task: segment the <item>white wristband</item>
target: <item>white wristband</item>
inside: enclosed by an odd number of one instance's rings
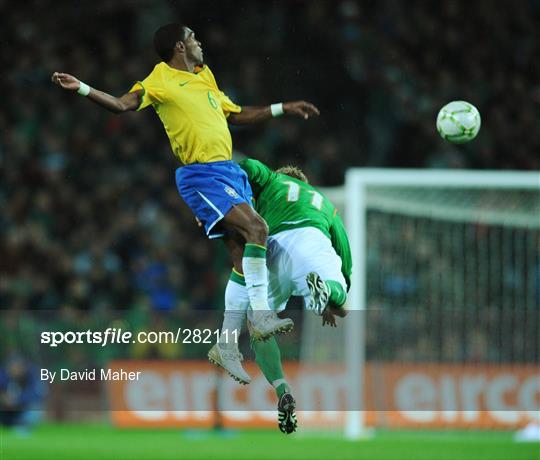
[[[283,103],[275,103],[277,104],[273,104],[270,106],[272,117],[278,117],[284,114],[283,105]]]
[[[80,86],[78,90],[77,89],[77,93],[83,96],[88,96],[88,95],[90,92],[90,86],[85,83],[81,81],[80,82]]]

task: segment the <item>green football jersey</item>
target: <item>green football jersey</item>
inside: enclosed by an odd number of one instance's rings
[[[241,167],[247,173],[252,189],[255,201],[255,209],[267,222],[270,236],[286,230],[305,227],[315,227],[325,234],[331,241],[334,248],[342,261],[342,272],[349,288],[352,266],[352,262],[349,243],[343,222],[334,205],[316,188],[302,181],[284,174],[276,173],[259,161],[251,159],[247,159],[239,163]]]

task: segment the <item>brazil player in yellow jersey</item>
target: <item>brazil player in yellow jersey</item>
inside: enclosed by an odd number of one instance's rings
[[[70,74],[54,72],[51,80],[64,89],[77,92],[104,108],[115,113],[141,110],[151,105],[162,122],[174,153],[181,164],[176,173],[176,183],[181,196],[204,226],[209,239],[240,234],[244,240],[242,266],[253,315],[253,324],[259,337],[264,340],[277,333],[285,332],[293,328],[292,319],[280,319],[268,306],[268,283],[266,263],[266,244],[268,228],[265,222],[254,210],[251,203],[251,189],[245,172],[232,162],[232,142],[227,123],[248,124],[264,121],[283,114],[299,116],[305,119],[320,114],[316,106],[304,101],[289,102],[267,106],[237,106],[219,89],[212,71],[204,64],[202,47],[193,30],[181,24],[173,23],[159,28],[154,35],[154,47],[161,60],[144,80],[134,84],[130,91],[118,98],[93,88]]]

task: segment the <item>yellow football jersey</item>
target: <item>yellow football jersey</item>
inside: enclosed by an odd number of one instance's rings
[[[172,68],[164,62],[160,62],[154,68],[150,75],[141,82],[137,82],[129,91],[143,90],[143,95],[139,110],[152,105],[162,122],[174,153],[183,164],[205,163],[232,159],[232,141],[226,118],[231,113],[241,112],[241,107],[233,103],[218,87],[213,74],[206,65],[196,73],[182,71]]]

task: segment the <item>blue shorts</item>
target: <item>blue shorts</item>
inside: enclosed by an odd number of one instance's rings
[[[209,238],[218,238],[224,235],[223,229],[215,229],[216,224],[226,215],[233,206],[242,203],[246,203],[252,206],[252,192],[247,175],[234,161],[219,161],[220,162],[190,164],[176,169],[176,182],[179,193],[183,199],[203,225]]]

